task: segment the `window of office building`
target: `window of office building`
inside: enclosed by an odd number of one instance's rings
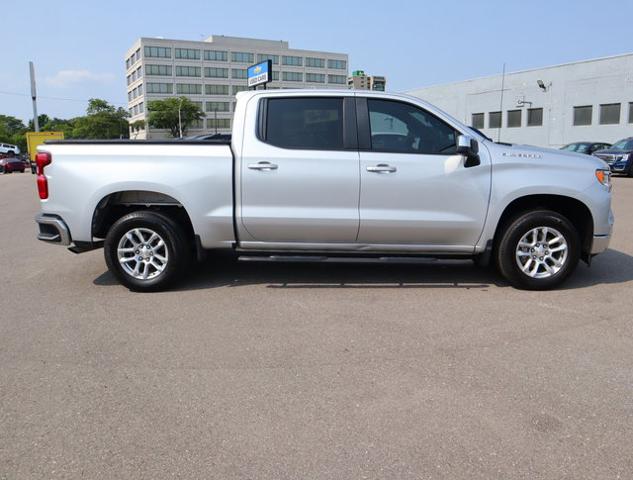
[[[228,78],[228,69],[226,68],[210,67],[205,67],[204,70],[204,76],[208,78]]]
[[[228,55],[227,51],[211,50],[204,50],[204,60],[211,61],[227,61],[228,57]]]
[[[149,64],[145,66],[145,75],[168,76],[172,76],[172,66],[168,65],[155,65]]]
[[[303,80],[303,73],[299,72],[283,72],[282,79],[283,77],[283,81],[287,81],[302,82]]]
[[[299,56],[283,56],[282,59],[282,63],[283,65],[296,66],[302,66],[303,64],[303,58]]]
[[[512,128],[521,127],[521,110],[509,110],[507,113],[507,127]]]
[[[272,80],[274,81],[278,81],[280,77],[279,75],[279,71],[277,70],[273,70],[272,75]]]
[[[271,60],[273,64],[277,65],[278,63],[279,65],[279,55],[262,54],[258,54],[257,59],[258,59],[258,63],[261,62],[268,60]]]
[[[192,121],[189,127],[191,129],[200,129],[204,128],[203,119],[198,119]]]
[[[576,106],[573,110],[573,126],[584,126],[592,124],[592,106]]]
[[[543,126],[543,108],[531,108],[527,110],[527,126]]]
[[[346,70],[347,68],[347,62],[344,60],[342,60],[328,59],[328,68],[335,69],[341,69]]]
[[[484,127],[484,113],[473,113],[472,115],[471,124],[473,128],[479,129],[483,129]]]
[[[182,66],[176,65],[176,76],[187,77],[201,77],[201,67],[187,66]]]
[[[205,86],[205,94],[208,95],[228,95],[229,91],[229,86],[227,85],[218,85],[208,84],[206,85]]]
[[[245,52],[231,52],[231,56],[232,62],[243,63],[253,63],[254,61],[254,55],[253,53]]]
[[[240,92],[249,90],[248,89],[248,87],[244,85],[233,85],[232,88],[232,94],[234,95]]]
[[[206,102],[206,111],[209,112],[228,112],[230,103],[228,102]]]
[[[202,84],[182,84],[178,83],[176,86],[176,94],[193,95],[198,94],[198,95],[202,93]]]
[[[306,73],[306,82],[315,83],[325,83],[325,74],[310,73]]]
[[[208,118],[207,121],[207,129],[213,129],[217,128],[226,129],[230,128],[231,124],[231,120],[227,118]]]
[[[600,125],[616,124],[620,124],[620,119],[621,103],[616,103],[612,104],[600,104]]]
[[[245,69],[232,69],[231,76],[234,79],[246,79],[247,77],[247,70]]]
[[[321,58],[310,57],[306,57],[305,60],[305,66],[307,67],[320,68],[324,68],[325,66],[325,59]]]
[[[490,112],[488,115],[488,128],[501,128],[502,124],[502,112]]]
[[[171,48],[167,47],[159,47],[145,46],[144,51],[145,57],[156,58],[171,58]]]
[[[148,82],[146,85],[146,93],[154,93],[169,94],[173,93],[173,84],[169,83],[160,83]]]
[[[328,76],[328,83],[333,84],[346,84],[347,80],[346,76],[342,75],[335,75],[331,74],[329,75]]]
[[[200,50],[196,49],[182,48],[175,48],[175,58],[177,59],[200,60]]]

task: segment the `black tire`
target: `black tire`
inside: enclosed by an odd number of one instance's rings
[[[184,231],[175,221],[168,216],[160,213],[149,211],[136,211],[122,217],[109,230],[104,243],[104,254],[106,263],[110,271],[121,283],[132,291],[145,292],[164,290],[178,280],[187,269],[192,259],[192,249]],[[130,231],[137,228],[153,230],[164,240],[168,255],[165,269],[153,278],[140,279],[133,276],[124,269],[118,258],[118,248],[120,240]]]
[[[568,219],[559,213],[548,210],[539,210],[523,213],[510,220],[502,231],[495,253],[497,267],[505,279],[516,288],[530,290],[545,290],[557,287],[574,271],[578,263],[580,255],[580,241],[578,232]],[[563,237],[567,245],[567,256],[560,270],[545,278],[534,278],[523,272],[519,266],[517,259],[517,249],[520,241],[529,231],[541,227],[555,228]]]

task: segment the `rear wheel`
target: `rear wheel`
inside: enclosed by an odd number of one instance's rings
[[[561,284],[576,268],[580,254],[580,242],[578,232],[566,217],[556,212],[547,210],[540,210],[522,214],[514,218],[503,232],[496,251],[496,261],[501,274],[516,288],[535,290],[544,290],[553,288]]]
[[[156,291],[166,289],[183,274],[191,260],[191,251],[184,231],[175,221],[165,215],[149,211],[137,211],[124,216],[113,225],[107,235],[104,245],[104,253],[107,267],[123,285],[134,291]]]

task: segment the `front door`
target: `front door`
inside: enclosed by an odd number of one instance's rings
[[[370,244],[414,245],[430,251],[470,251],[479,239],[484,225],[490,193],[490,161],[485,147],[480,150],[480,165],[466,168],[464,157],[456,153],[457,130],[427,110],[407,102],[380,99],[358,99],[358,120],[368,123],[360,129],[359,143],[366,148],[360,154],[361,162],[360,228],[358,243]]]
[[[260,101],[260,129],[257,141],[245,143],[241,165],[241,222],[251,241],[274,243],[354,243],[357,237],[359,225],[359,155],[356,142],[356,124],[353,97],[344,98],[339,96],[307,97],[296,96],[280,97],[272,96]]]

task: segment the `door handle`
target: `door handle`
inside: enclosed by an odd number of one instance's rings
[[[271,162],[261,161],[263,162],[259,162],[256,164],[249,164],[246,166],[250,169],[264,171],[274,170],[278,169],[278,165],[270,163]]]
[[[375,166],[369,166],[365,169],[369,172],[378,173],[392,173],[397,171],[397,168],[389,165],[387,164],[379,164]]]

